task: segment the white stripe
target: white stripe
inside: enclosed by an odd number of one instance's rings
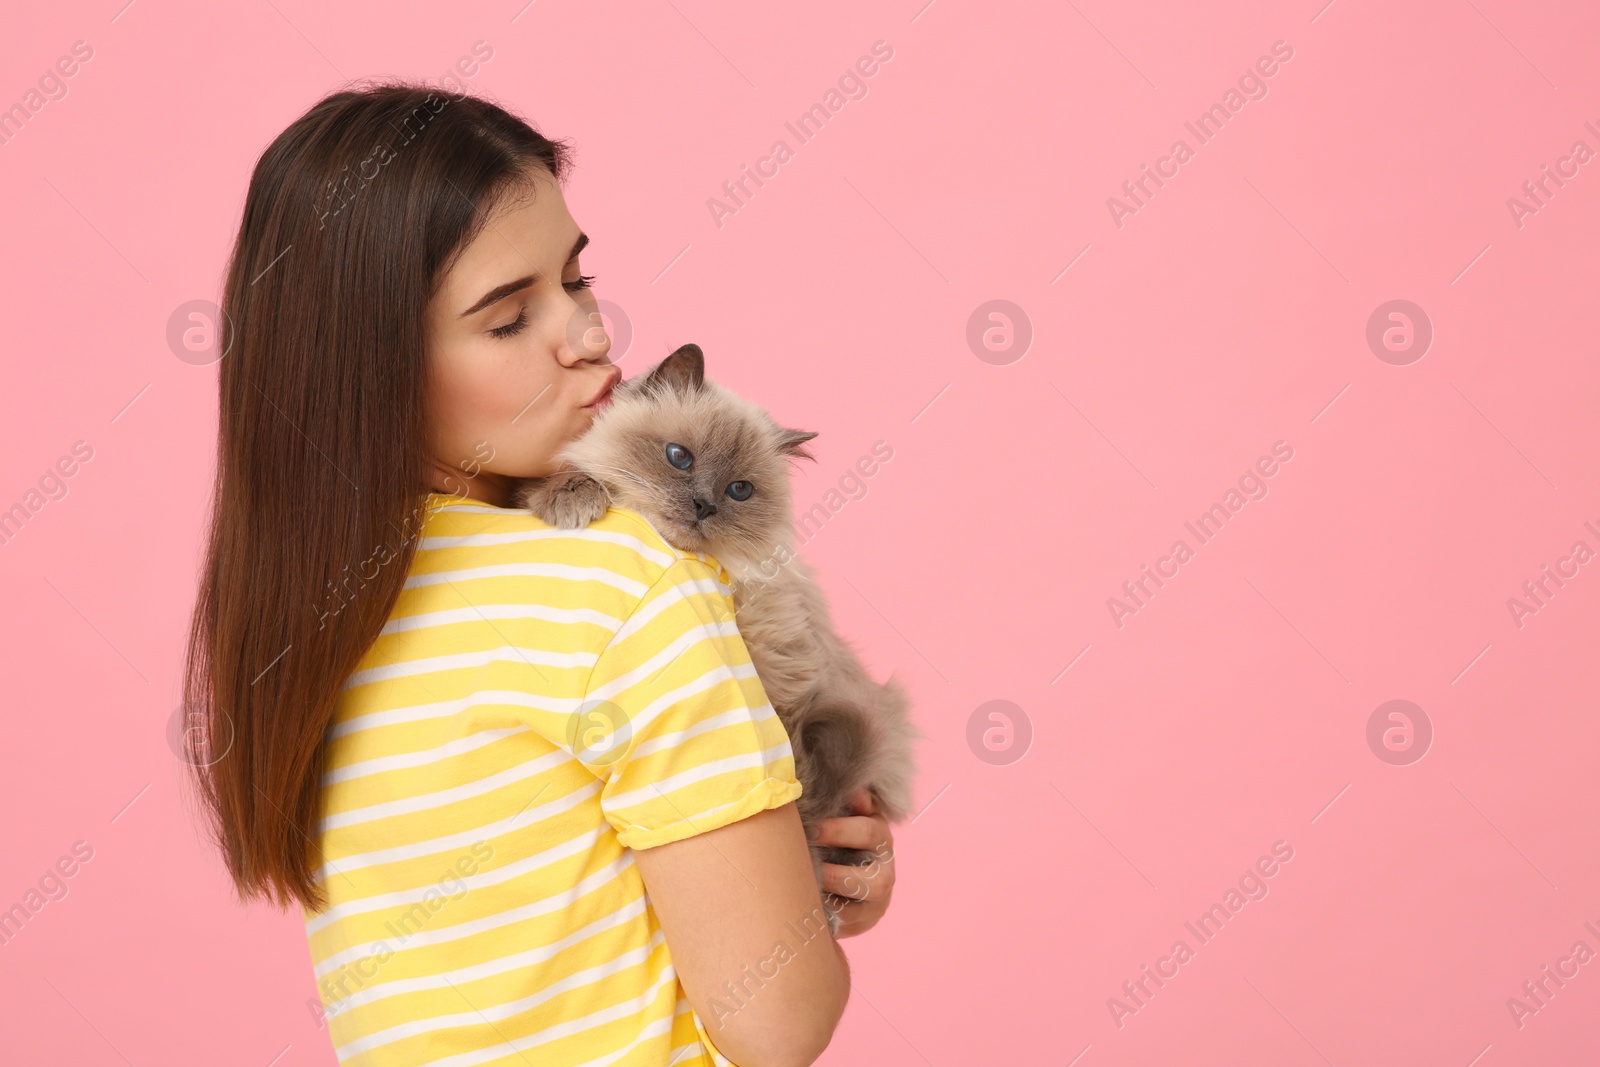
[[[667,1067],[672,1067],[681,1061],[697,1055],[704,1055],[709,1053],[697,1034],[689,1044],[678,1046],[671,1050]],[[689,1017],[691,1027],[695,1027],[698,1018],[686,996],[680,996],[674,1006],[674,1022],[680,1017],[685,1015]]]
[[[792,758],[792,749],[787,739],[764,751],[728,757],[704,763],[641,788],[604,798],[603,807],[607,814],[624,819],[627,807],[673,792],[678,789],[733,771],[754,768],[764,768],[787,756]],[[702,814],[709,814],[728,806],[721,805]]]
[[[672,748],[700,734],[738,723],[760,722],[777,713],[770,704],[763,704],[758,709],[743,705],[709,718],[698,721],[685,729],[659,735],[637,745],[629,755],[629,759],[637,759],[662,749]],[[736,676],[745,676],[741,669],[735,672]],[[755,673],[752,667],[749,673]]]
[[[608,824],[603,824],[594,830],[513,863],[459,879],[471,889],[504,882],[593,847],[610,828]],[[431,884],[423,886],[358,898],[336,904],[306,920],[307,937],[346,917],[394,906],[413,904],[424,900],[438,885]]]
[[[666,1067],[675,1067],[679,1063],[698,1055],[703,1055],[705,1051],[702,1043],[697,1040],[691,1044],[679,1046],[672,1049]]]
[[[451,716],[478,702],[481,694],[471,693],[463,697],[453,700],[432,702],[363,714],[332,724],[324,738],[329,741],[343,736],[382,726]]]
[[[479,731],[431,749],[380,757],[358,762],[326,772],[322,777],[321,783],[324,787],[367,775],[422,766],[474,750],[516,734],[532,731],[526,724],[500,729]]]
[[[457,700],[434,702],[369,713],[346,720],[332,728],[327,736],[331,739],[369,729],[415,721],[446,717],[475,706],[495,706],[528,707],[560,714],[574,712],[580,702],[572,698],[550,698],[518,690],[485,690],[474,691]]]
[[[741,799],[718,805],[687,817],[683,821],[696,828],[701,823],[711,820],[721,812],[743,801]]]
[[[562,609],[526,603],[496,604],[450,609],[391,619],[384,627],[380,635],[461,623],[481,621],[485,618],[508,619],[532,619],[560,623],[591,623],[605,628],[617,640],[637,630],[670,605],[687,600],[690,593],[710,594],[715,593],[729,594],[728,588],[714,578],[700,578],[679,584],[636,611],[626,621],[593,609]]]
[[[660,550],[630,535],[587,527],[578,529],[552,528],[521,530],[498,533],[481,533],[457,536],[432,536],[419,538],[418,551],[461,547],[490,546],[550,539],[576,539],[624,546],[663,568],[668,567],[680,557]]]
[[[481,795],[540,774],[564,763],[575,760],[574,756],[564,750],[557,750],[491,775],[449,788],[384,802],[324,816],[319,823],[320,832],[324,832],[370,821],[427,810]]]
[[[403,590],[442,583],[501,577],[548,577],[579,581],[598,581],[615,587],[640,598],[649,587],[638,581],[618,574],[604,567],[586,567],[566,564],[525,562],[501,564],[430,573],[413,574],[403,583]]]
[[[668,645],[658,651],[642,664],[628,671],[597,688],[589,690],[588,698],[592,700],[608,699],[630,688],[638,682],[649,678],[664,665],[678,658],[682,653],[710,637],[738,635],[737,625],[732,619],[718,623],[707,623],[681,633]]]
[[[463,503],[444,505],[433,505],[428,508],[429,513],[438,512],[454,512],[497,515],[512,511],[519,511],[520,509],[501,508],[482,503]],[[448,497],[452,494],[435,494]]]
[[[663,987],[678,980],[674,966],[668,962],[657,981],[637,997],[587,1016],[552,1026],[528,1036],[498,1043],[485,1049],[433,1061],[427,1067],[469,1067],[504,1057],[503,1049],[508,1046],[519,1052],[617,1019],[639,1014],[656,998]],[[663,1016],[640,1028],[636,1037],[618,1050],[584,1062],[575,1067],[609,1067],[627,1056],[638,1046],[670,1032],[674,1017]]]
[[[659,978],[638,996],[580,1018],[566,1021],[514,1040],[503,1040],[483,1049],[432,1061],[427,1067],[468,1067],[504,1057],[506,1047],[519,1052],[622,1018],[639,1014],[658,997],[661,989],[678,980],[674,966],[668,963],[663,969]],[[577,1067],[608,1067],[624,1057],[641,1044],[670,1032],[673,1020],[672,1016],[664,1016],[639,1029],[638,1035],[619,1050],[585,1062]]]
[[[663,592],[648,604],[639,608],[614,631],[610,643],[615,644],[641,629],[665,609],[679,603],[689,602],[697,617],[704,619],[699,602],[691,599],[690,594],[708,595],[724,589],[715,579],[703,578],[680,583]]]
[[[595,780],[563,796],[480,827],[474,827],[428,840],[411,842],[342,857],[325,864],[318,870],[324,880],[335,874],[344,874],[367,867],[419,858],[484,841],[533,825],[543,819],[573,808],[593,795],[601,788],[599,781]]]
[[[592,667],[597,659],[596,653],[584,651],[561,653],[509,645],[502,645],[491,649],[406,660],[354,672],[350,675],[342,688],[347,689],[374,682],[442,671],[480,667],[495,661],[521,661],[536,667],[540,665],[563,668]]]
[[[679,552],[680,557],[687,555],[681,550],[675,548],[649,518],[646,514],[635,509],[627,508],[616,508],[642,523],[659,539],[662,544],[675,551]],[[693,553],[693,557],[703,559],[701,553]]]
[[[495,913],[483,918],[352,946],[316,963],[313,976],[319,979],[341,967],[389,950],[398,951],[447,942],[572,906],[583,897],[612,881],[632,864],[631,854],[624,849],[615,860],[560,892],[515,908]],[[645,906],[645,896],[609,915],[592,922],[582,930],[565,935],[550,948],[552,953],[569,944],[621,922]],[[338,1001],[340,1012],[347,1008],[346,999]]]
[[[379,636],[440,626],[494,619],[537,620],[566,624],[589,623],[603,627],[609,632],[615,630],[622,621],[606,613],[586,608],[564,609],[520,602],[504,604],[490,604],[422,613],[417,615],[391,618],[382,629]]]
[[[341,1060],[411,1037],[434,1031],[478,1023],[499,1021],[528,1010],[565,992],[598,982],[632,966],[647,962],[657,945],[664,941],[664,933],[659,927],[648,943],[631,950],[604,964],[578,971],[527,996],[492,1006],[401,1023],[363,1037],[338,1047],[337,1054]],[[430,988],[437,985],[436,979],[429,977]]]
[[[734,667],[722,662],[695,679],[657,697],[626,721],[625,728],[629,737],[642,735],[653,721],[666,711],[684,700],[702,693],[725,681],[757,677],[754,666],[747,663]],[[757,718],[762,718],[741,699],[740,703],[743,710]],[[615,777],[615,767],[610,777]]]
[[[710,571],[710,577],[715,583],[719,592],[725,597],[732,598],[733,592],[731,584],[723,581],[721,576],[725,569],[711,557],[707,557],[704,553],[696,553],[693,558],[697,560]],[[684,562],[688,561],[686,557]]]

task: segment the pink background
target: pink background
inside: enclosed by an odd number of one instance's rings
[[[10,104],[80,38],[95,55],[0,153],[4,370],[0,372],[0,508],[10,508],[80,439],[94,455],[0,553],[5,679],[0,907],[10,908],[80,839],[94,854],[0,954],[10,1062],[332,1064],[298,917],[233,903],[219,860],[201,848],[167,741],[214,457],[216,368],[181,362],[165,340],[175,307],[215,296],[253,162],[274,135],[344,79],[391,73],[439,77],[479,39],[495,53],[469,82],[580,149],[568,205],[594,241],[583,266],[634,325],[628,374],[689,339],[704,346],[712,375],[821,436],[795,496],[815,503],[880,439],[895,453],[804,549],[872,666],[908,681],[925,731],[917,820],[896,830],[900,884],[887,919],[848,947],[855,995],[824,1064],[1556,1064],[1600,1054],[1600,962],[1590,962],[1519,1028],[1506,1002],[1600,925],[1596,700],[1600,563],[1590,562],[1519,628],[1506,603],[1600,524],[1595,298],[1600,161],[1591,161],[1520,228],[1506,202],[1581,139],[1600,151],[1600,17],[1591,4],[1497,0],[1076,4],[827,3],[784,11],[706,0],[614,4],[138,3],[15,5],[0,43],[0,104]],[[1378,759],[1365,737],[1375,707],[1401,697],[1423,708],[1435,735],[1424,759],[1400,767]],[[1367,319],[1392,298],[1420,304],[1435,335],[1420,361],[1391,366],[1367,347]],[[1295,453],[1209,545],[1184,530],[1280,439]],[[1184,930],[1279,840],[1294,856],[1208,945]],[[895,53],[809,144],[784,130],[880,39]],[[1280,39],[1294,54],[1208,145],[1184,130]],[[1019,305],[1034,331],[1030,347],[981,360],[965,339],[970,315],[995,298]],[[1105,202],[1183,136],[1196,154],[1119,229]],[[781,137],[795,155],[719,229],[706,202]],[[1183,536],[1196,555],[1120,628],[1106,603]],[[1195,955],[1120,1028],[1107,1002],[1182,937]],[[993,699],[1017,705],[1009,751],[968,741],[975,709]]]

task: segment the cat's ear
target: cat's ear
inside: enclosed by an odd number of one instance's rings
[[[818,436],[817,432],[791,429],[781,427],[777,444],[778,451],[782,454],[806,459],[815,460],[815,456],[803,447],[804,443]]]
[[[645,384],[651,388],[658,387],[673,388],[684,391],[694,391],[700,389],[704,382],[704,359],[702,351],[698,345],[691,343],[681,346],[653,368],[647,376]]]

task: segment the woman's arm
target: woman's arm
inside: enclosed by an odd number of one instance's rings
[[[797,807],[791,802],[705,833],[632,853],[661,926],[687,997],[720,1052],[742,1067],[807,1067],[829,1043],[849,996],[849,969],[844,954],[829,932]]]

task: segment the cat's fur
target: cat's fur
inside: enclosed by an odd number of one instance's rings
[[[816,434],[783,428],[764,410],[704,377],[703,353],[696,345],[684,345],[644,375],[620,382],[589,430],[560,453],[564,472],[519,484],[513,500],[550,524],[570,528],[586,525],[612,505],[638,510],[673,546],[715,558],[731,575],[737,625],[766,694],[788,732],[803,793],[796,805],[810,842],[821,819],[850,814],[849,796],[863,786],[873,795],[875,808],[896,823],[910,814],[915,742],[925,735],[909,720],[907,695],[896,681],[874,682],[851,646],[834,630],[824,596],[807,565],[794,554],[788,459],[813,458],[802,446]],[[887,860],[868,851],[811,844],[819,885],[822,862],[857,864]],[[684,446],[693,456],[689,469],[680,469],[667,460],[668,443]],[[753,484],[753,492],[743,501],[730,497],[726,488],[737,480]]]

